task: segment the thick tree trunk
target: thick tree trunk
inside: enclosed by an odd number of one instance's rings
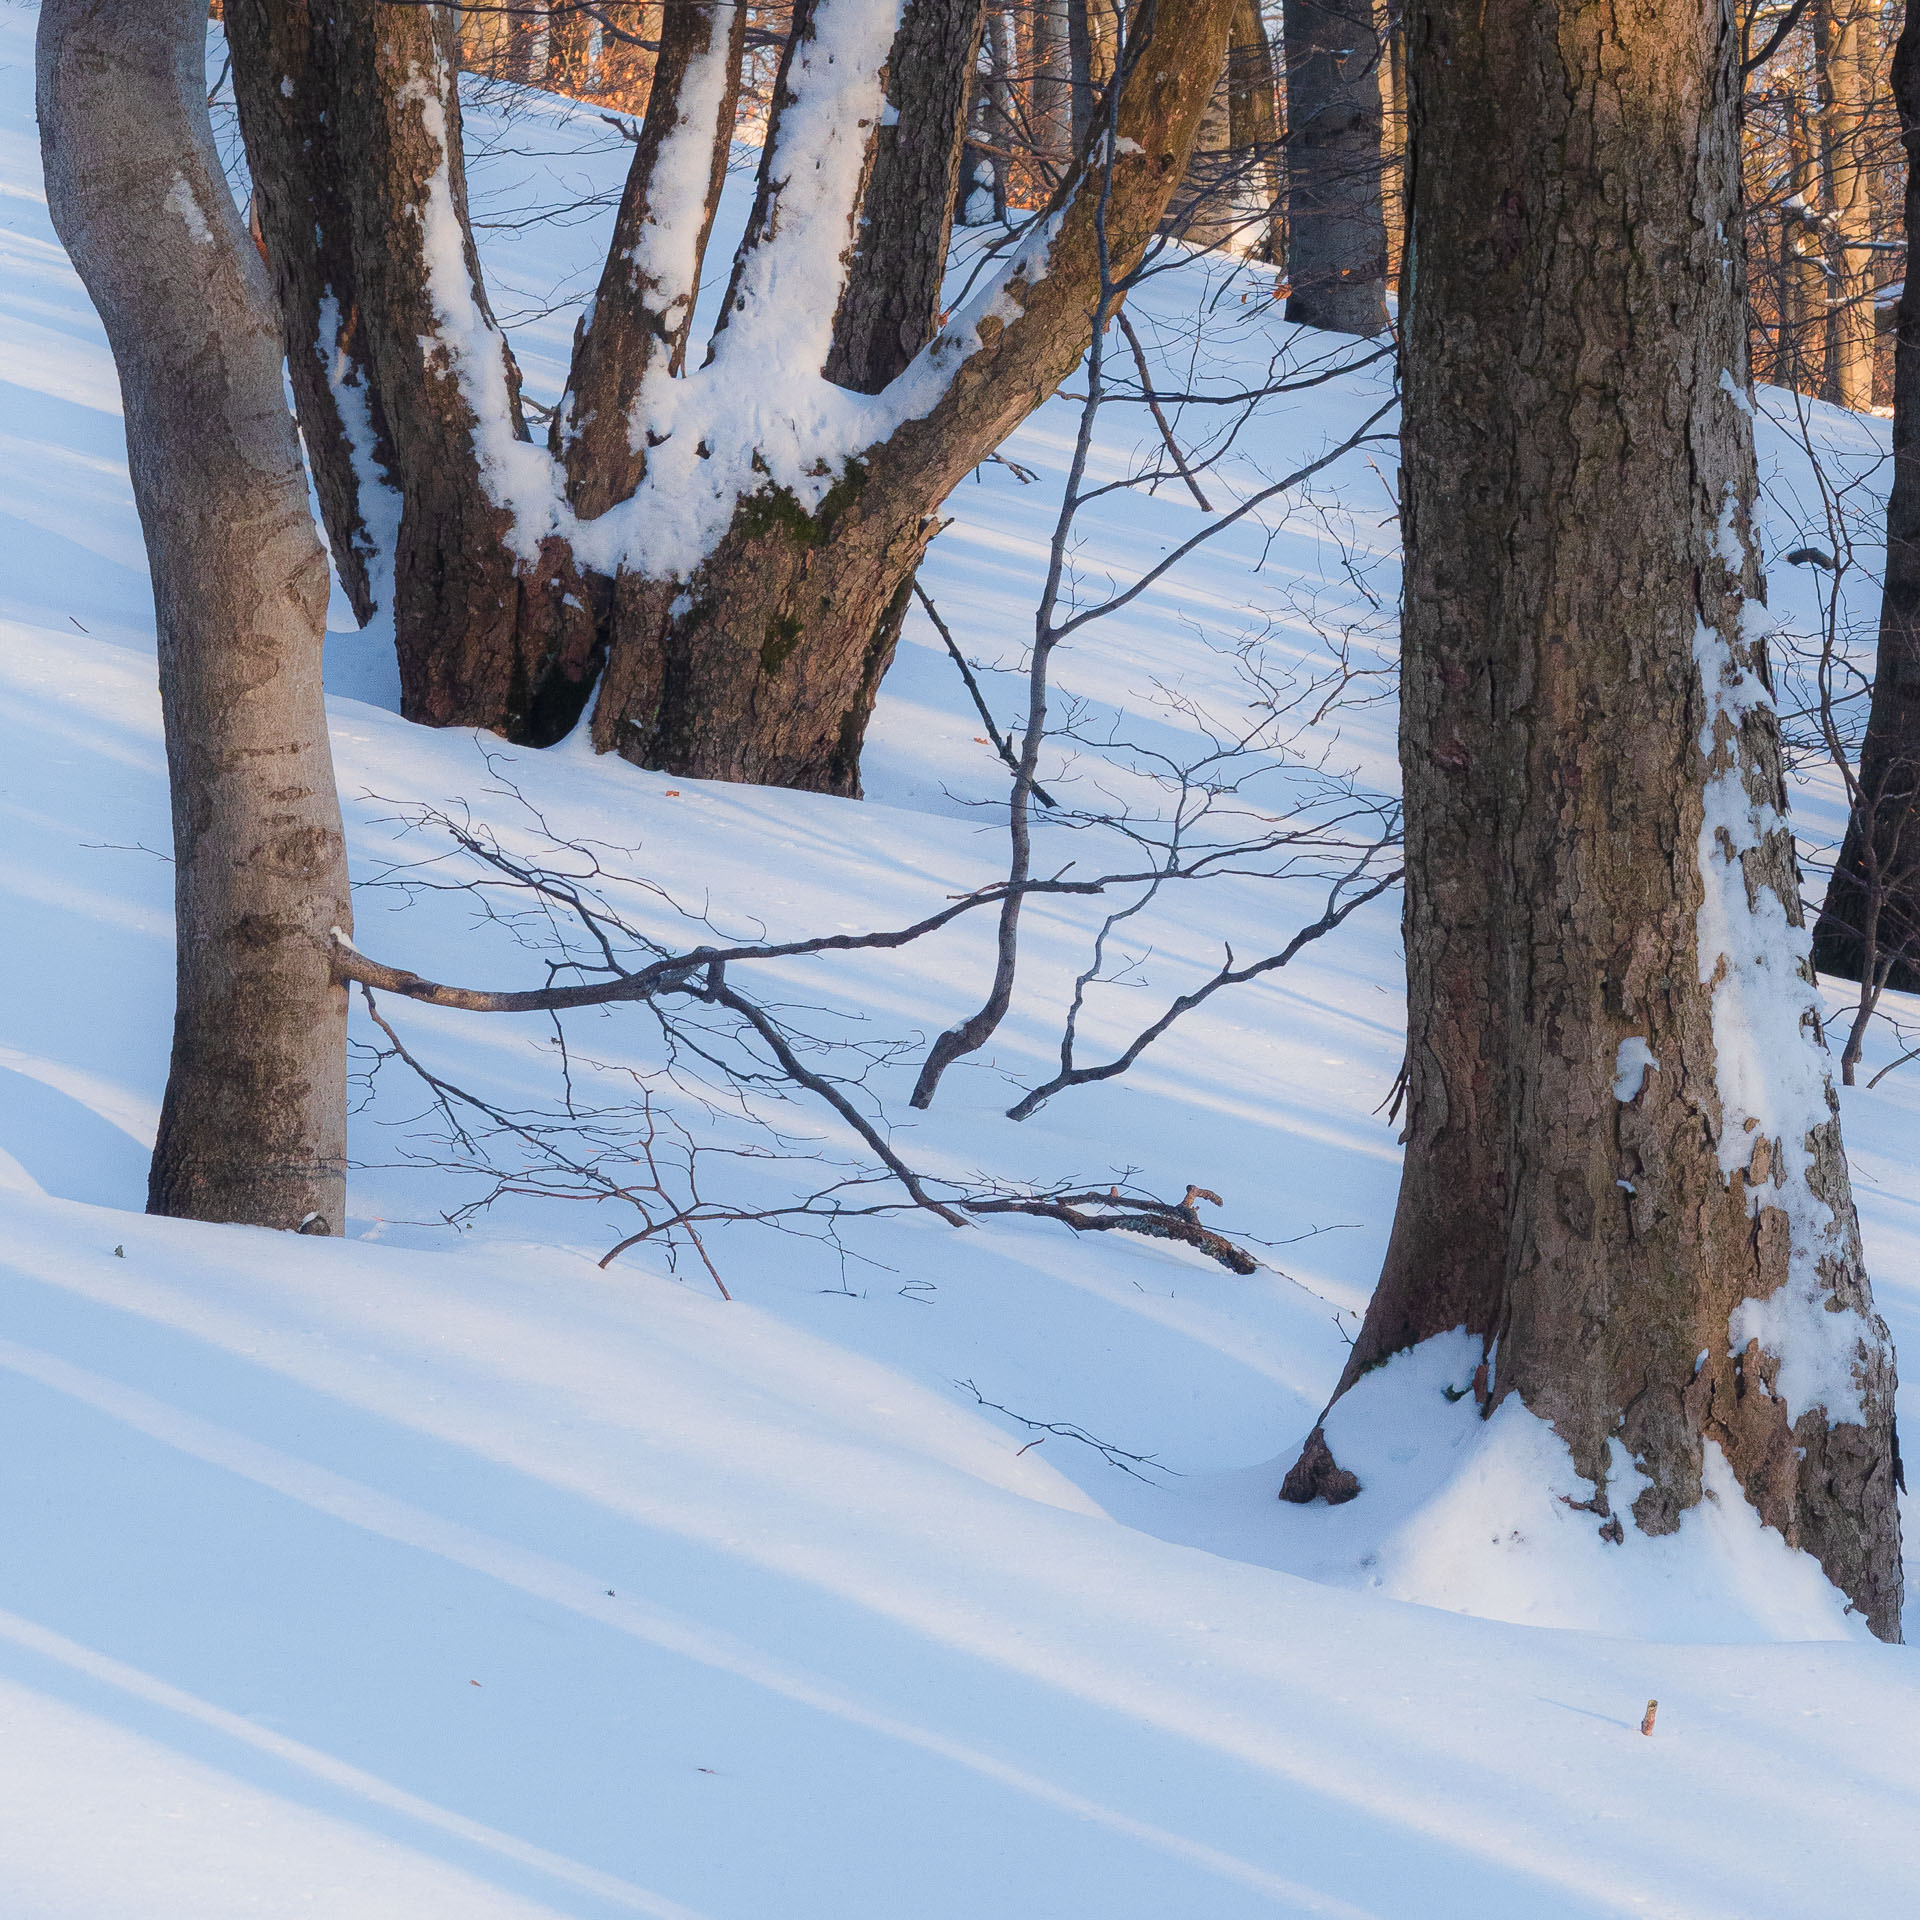
[[[533,744],[547,744],[569,731],[591,686],[597,638],[589,597],[550,523],[552,483],[547,453],[531,444],[520,406],[518,370],[489,309],[467,219],[454,30],[448,9],[335,0],[338,74],[329,103],[338,151],[356,157],[346,171],[362,331],[401,483],[402,511],[395,561],[395,618],[404,714],[427,723],[488,728]]]
[[[1372,0],[1285,0],[1283,32],[1287,111],[1289,321],[1369,337],[1386,329],[1386,239],[1381,188],[1383,159],[1378,37],[1373,23]]]
[[[595,746],[680,774],[858,793],[858,754],[875,693],[896,641],[913,576],[946,494],[1074,369],[1085,347],[1086,314],[1100,278],[1096,226],[1100,176],[1090,169],[1058,196],[1052,221],[1019,255],[1035,269],[955,320],[928,351],[927,372],[937,374],[947,355],[962,356],[933,401],[851,462],[814,509],[771,485],[741,502],[730,527],[687,583],[622,577],[616,600],[613,644],[593,719]],[[1112,275],[1123,278],[1142,256],[1181,174],[1225,46],[1234,0],[1163,0],[1129,52],[1105,222]]]
[[[984,15],[981,0],[908,0],[888,63],[887,101],[892,123],[882,116],[857,238],[825,368],[826,378],[860,392],[877,394],[906,367],[934,333],[961,168],[969,87],[981,43]]]
[[[1340,1388],[1396,1349],[1462,1325],[1485,1341],[1484,1405],[1516,1395],[1567,1443],[1608,1531],[1670,1532],[1701,1497],[1706,1446],[1718,1446],[1760,1517],[1818,1560],[1883,1638],[1898,1637],[1900,1596],[1892,1353],[1871,1306],[1805,949],[1768,668],[1747,616],[1759,590],[1748,525],[1755,487],[1740,260],[1736,45],[1730,10],[1656,0],[1630,13],[1589,0],[1544,11],[1519,0],[1449,0],[1410,15],[1411,194],[1406,356],[1402,757],[1408,834],[1409,1119],[1403,1187],[1384,1272]],[[1289,1478],[1289,1497],[1346,1492],[1321,1441]]]
[[[1887,558],[1873,691],[1859,772],[1859,794],[1817,927],[1813,954],[1820,970],[1856,980],[1886,972],[1886,983],[1901,991],[1920,991],[1920,289],[1910,274],[1901,292],[1896,338],[1893,439],[1894,471],[1888,506]],[[1920,233],[1920,19],[1910,13],[1903,27],[1893,64],[1893,88],[1908,158],[1904,217],[1909,237]]]
[[[328,573],[310,517],[299,445],[283,401],[281,340],[267,276],[233,206],[211,136],[205,102],[204,0],[45,0],[39,24],[39,110],[51,217],[103,319],[120,373],[131,473],[154,583],[161,699],[172,796],[176,877],[177,1003],[172,1060],[150,1180],[150,1211],[197,1218],[338,1233],[344,1217],[346,995],[331,975],[329,929],[351,927],[341,823],[334,788],[319,671]]]

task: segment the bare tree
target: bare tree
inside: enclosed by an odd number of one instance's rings
[[[1814,956],[1821,970],[1859,981],[1875,996],[1881,986],[1920,991],[1920,292],[1909,277],[1901,291],[1896,345],[1892,483],[1887,510],[1886,569],[1870,709],[1856,776],[1850,774],[1850,822],[1815,933]],[[1920,22],[1908,16],[1894,61],[1894,90],[1904,132],[1910,141],[1920,135]],[[1905,215],[1910,235],[1920,228],[1920,175],[1911,159],[1905,186]]]
[[[1403,766],[1408,842],[1409,1036],[1406,1164],[1386,1266],[1338,1390],[1399,1349],[1463,1325],[1484,1342],[1476,1392],[1484,1411],[1515,1395],[1568,1445],[1605,1537],[1673,1531],[1701,1497],[1708,1447],[1717,1448],[1762,1520],[1816,1559],[1882,1638],[1899,1638],[1901,1590],[1891,1343],[1872,1308],[1807,953],[1766,655],[1748,616],[1762,594],[1750,533],[1755,476],[1739,246],[1739,39],[1728,10],[1666,0],[1636,10],[1463,0],[1417,9],[1409,24],[1411,286],[1405,324]],[[1288,1499],[1354,1494],[1318,1429],[1283,1490]]]
[[[205,97],[205,7],[196,0],[47,0],[38,25],[38,101],[50,214],[104,322],[121,382],[132,480],[153,576],[161,698],[172,800],[176,886],[177,1003],[172,1058],[149,1188],[150,1211],[326,1233],[342,1229],[345,1179],[345,990],[330,972],[334,931],[351,929],[345,858],[319,676],[328,572],[310,517],[299,446],[284,404],[278,326],[265,273],[235,209],[212,141]]]
[[[384,427],[334,463],[361,492],[321,491],[336,549],[361,537],[369,488],[399,494],[395,604],[406,712],[424,720],[489,727],[538,744],[567,731],[597,680],[595,746],[680,773],[857,792],[859,744],[940,502],[1076,364],[1091,287],[1096,200],[1117,257],[1138,257],[1175,189],[1226,43],[1233,0],[1156,0],[1130,18],[1117,70],[1116,166],[1078,165],[983,289],[936,334],[931,304],[948,211],[926,187],[940,167],[887,168],[910,218],[869,228],[873,267],[857,259],[858,224],[893,86],[915,63],[876,0],[800,0],[782,52],[754,213],[703,365],[607,340],[646,326],[644,301],[598,302],[580,338],[575,367],[645,365],[626,412],[581,408],[577,378],[543,449],[526,423],[514,360],[489,310],[464,212],[455,42],[439,10],[387,0],[346,0],[309,20],[308,64],[293,72],[274,34],[235,35],[243,120],[256,169],[312,167],[323,148],[257,136],[261,103],[278,98],[335,129],[363,354],[356,368],[368,416]],[[684,142],[707,154],[730,133],[727,75],[710,53],[654,86],[628,201],[647,215],[619,241],[608,282],[649,281],[662,310],[695,299],[714,190],[711,170],[680,164]],[[265,238],[283,286],[327,279],[292,256],[314,252],[318,183],[296,180],[262,196]],[[839,311],[843,335],[918,351],[880,395],[861,396],[825,377]],[[324,304],[289,309],[289,358],[331,364],[338,337],[324,337]],[[925,0],[902,23],[909,40],[932,22],[940,62],[968,39]],[[846,293],[853,277],[913,297],[914,324]],[[878,377],[870,351],[846,346],[847,379]],[[926,91],[927,139],[940,142],[933,101],[954,97],[945,82]],[[617,459],[639,467],[633,487],[601,481]],[[319,406],[313,435],[341,437]]]
[[[1287,126],[1289,320],[1337,331],[1374,337],[1386,327],[1387,238],[1382,200],[1383,124],[1380,79],[1381,49],[1372,0],[1285,0],[1283,23]]]

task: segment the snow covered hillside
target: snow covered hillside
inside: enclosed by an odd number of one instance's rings
[[[1104,908],[1071,899],[1034,909],[1015,1016],[894,1141],[938,1174],[1211,1187],[1262,1267],[1244,1279],[1183,1248],[1026,1220],[951,1229],[922,1214],[846,1223],[833,1241],[743,1225],[708,1238],[728,1300],[695,1257],[601,1256],[636,1224],[630,1211],[518,1192],[470,1213],[483,1183],[435,1146],[422,1092],[391,1062],[361,1091],[348,1237],[329,1241],[145,1218],[139,1209],[166,1065],[172,993],[170,835],[146,574],[105,339],[46,222],[32,110],[32,8],[0,4],[0,1185],[0,1920],[535,1920],[1079,1920],[1656,1915],[1721,1920],[1904,1913],[1920,1880],[1920,1654],[1869,1640],[1822,1578],[1728,1490],[1667,1541],[1601,1545],[1557,1444],[1513,1404],[1484,1426],[1461,1399],[1474,1355],[1440,1340],[1388,1369],[1421,1417],[1370,1418],[1372,1385],[1343,1401],[1335,1443],[1370,1491],[1344,1509],[1282,1507],[1274,1491],[1332,1386],[1384,1248],[1398,1170],[1387,1102],[1403,1049],[1396,903],[1384,897],[1267,981],[1217,996],[1113,1082],[1066,1092],[1020,1125],[1003,1110],[1053,1068],[1062,1014]],[[790,935],[898,925],[997,871],[1005,778],[938,634],[916,610],[873,721],[862,801],[671,781],[566,745],[541,755],[399,721],[388,642],[341,619],[328,645],[334,755],[360,881],[437,850],[414,810],[468,808],[517,850],[591,846],[650,928]],[[1392,791],[1394,717],[1381,680],[1397,583],[1390,449],[1368,447],[1072,643],[1057,676],[1084,744],[1042,767],[1065,794],[1146,793],[1145,754],[1188,754],[1206,714],[1246,702],[1245,663],[1303,674],[1342,648],[1360,678],[1275,782]],[[556,397],[577,297],[609,213],[523,226],[510,216],[617,183],[627,150],[595,117],[557,104],[475,117],[474,206],[533,397]],[[1007,719],[1077,409],[1057,397],[953,501],[923,579]],[[980,1001],[991,930],[971,924],[895,954],[791,963],[777,982],[825,1033],[872,1042],[874,1092],[899,1121],[921,1041]],[[1156,908],[1137,968],[1089,1002],[1093,1042],[1122,1042],[1220,958],[1269,951],[1318,910],[1324,886],[1227,878]],[[1846,1094],[1845,1121],[1878,1305],[1920,1383],[1920,1062]],[[466,985],[523,986],[544,977],[524,927],[478,918],[471,895],[368,886],[355,907],[365,951]],[[1187,264],[1141,303],[1147,337],[1172,354],[1196,304],[1211,314],[1190,378],[1252,377],[1294,340],[1259,277]],[[391,1017],[434,1068],[519,1110],[563,1097],[549,1023],[407,1007]],[[1225,496],[1315,457],[1391,392],[1377,363],[1266,407],[1216,481]],[[1178,484],[1094,507],[1076,553],[1087,592],[1125,582],[1201,523]],[[584,1086],[658,1066],[658,1033],[629,1009],[569,1029]],[[1818,505],[1789,433],[1763,427],[1776,556]],[[1826,414],[1817,425],[1870,494],[1885,424]],[[818,1164],[751,1159],[717,1175],[775,1203]],[[830,1115],[791,1108],[796,1151],[853,1157]],[[1810,570],[1774,567],[1775,609],[1810,621]],[[1122,421],[1097,457],[1118,478],[1139,430]]]

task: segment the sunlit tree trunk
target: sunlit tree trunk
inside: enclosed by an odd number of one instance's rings
[[[337,1234],[345,1217],[346,993],[331,977],[330,929],[351,930],[344,848],[320,682],[327,567],[310,518],[299,446],[283,397],[281,340],[267,276],[231,201],[205,108],[205,0],[46,0],[39,17],[38,102],[50,215],[104,323],[121,382],[131,479],[150,561],[174,833],[177,990],[173,1051],[148,1191],[151,1212]]]
[[[1901,1594],[1891,1348],[1871,1302],[1811,982],[1764,645],[1751,618],[1761,590],[1749,527],[1756,484],[1740,258],[1737,38],[1730,9],[1656,0],[1628,12],[1595,1],[1449,0],[1410,15],[1410,251],[1405,328],[1403,712],[1409,992],[1408,1127],[1402,1188],[1383,1274],[1340,1388],[1398,1349],[1462,1326],[1484,1343],[1475,1390],[1487,1412],[1515,1396],[1569,1447],[1604,1537],[1671,1533],[1701,1497],[1709,1447],[1717,1448],[1762,1520],[1814,1556],[1882,1638],[1898,1638]],[[1289,1498],[1354,1492],[1318,1436],[1287,1481]]]
[[[1872,405],[1874,338],[1869,128],[1874,58],[1877,52],[1877,8],[1866,0],[1829,0],[1815,9],[1815,42],[1821,101],[1820,134],[1828,210],[1829,314],[1827,345],[1831,396],[1842,405],[1862,410]]]

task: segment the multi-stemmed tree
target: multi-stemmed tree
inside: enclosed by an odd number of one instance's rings
[[[1142,256],[1179,182],[1226,47],[1233,0],[1149,0],[1126,14],[1117,80],[1048,207],[981,291],[941,325],[937,307],[982,14],[957,0],[799,0],[781,62],[752,213],[714,334],[697,361],[689,334],[733,119],[743,9],[726,4],[674,6],[605,272],[577,341],[569,387],[543,443],[528,426],[512,353],[491,315],[465,213],[455,35],[449,10],[380,0],[234,0],[229,12],[240,110],[283,313],[300,414],[335,555],[362,611],[391,590],[406,713],[544,743],[568,731],[595,687],[594,744],[679,773],[857,793],[860,741],[941,501],[1078,363],[1103,267],[1122,278]]]

